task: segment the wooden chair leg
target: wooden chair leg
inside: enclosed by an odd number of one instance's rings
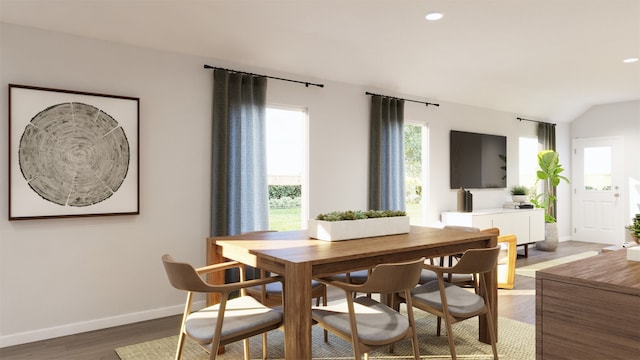
[[[445,323],[447,334],[448,341],[450,349],[452,360],[457,360],[455,346],[455,342],[452,330],[451,324],[449,320],[450,319],[445,318]]]
[[[185,341],[186,334],[185,336],[184,332],[181,332],[180,336],[179,336],[177,348],[175,358],[175,360],[181,360],[181,356]]]
[[[267,359],[268,355],[268,348],[267,337],[267,333],[263,333],[262,336],[262,359],[265,360]]]
[[[327,306],[327,288],[328,287],[324,286],[322,298],[322,302],[323,306]],[[329,330],[325,329],[323,331],[324,338],[324,342],[327,343],[328,341],[328,331]],[[319,306],[320,300],[318,297],[316,300],[316,306]]]

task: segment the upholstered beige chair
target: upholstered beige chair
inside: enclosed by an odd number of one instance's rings
[[[335,286],[345,291],[345,298],[331,303],[327,306],[320,306],[312,308],[312,318],[320,326],[342,338],[352,343],[355,359],[360,359],[363,353],[368,360],[368,352],[375,348],[391,344],[403,339],[411,339],[415,359],[419,359],[419,346],[417,341],[413,311],[411,306],[410,291],[418,282],[424,261],[424,257],[415,261],[378,265],[373,269],[365,282],[361,284],[353,284],[341,281],[331,280],[331,278],[323,279],[328,285]],[[397,293],[402,291],[407,297],[407,317],[401,314],[392,308],[367,296],[354,297],[354,293],[367,293],[384,295]]]
[[[494,359],[498,359],[496,344],[496,338],[491,309],[492,305],[488,300],[487,291],[485,283],[487,278],[496,267],[497,262],[500,251],[500,245],[492,248],[471,249],[467,250],[453,267],[447,267],[424,265],[430,270],[434,271],[439,279],[419,286],[411,291],[412,306],[426,311],[444,319],[452,359],[456,360],[455,340],[452,328],[453,323],[477,316],[485,315],[488,322],[489,332]],[[451,283],[447,282],[445,278],[446,274],[479,274],[485,281],[480,281],[481,288],[479,294]]]
[[[174,287],[180,290],[187,291],[187,296],[175,359],[180,360],[185,341],[188,336],[209,351],[211,360],[216,358],[218,346],[242,340],[244,344],[244,359],[249,360],[248,338],[259,334],[263,335],[263,359],[266,359],[267,349],[266,332],[280,327],[284,319],[281,310],[267,307],[251,297],[245,295],[244,288],[272,283],[282,280],[277,277],[244,281],[243,265],[237,262],[226,262],[195,269],[187,263],[177,262],[169,255],[164,255],[162,259],[169,281]],[[222,271],[233,268],[239,268],[241,281],[236,283],[213,285],[204,281],[201,275],[216,271]],[[197,311],[192,312],[192,302],[194,293],[220,293],[220,303]],[[240,296],[229,300],[229,293],[240,290]]]

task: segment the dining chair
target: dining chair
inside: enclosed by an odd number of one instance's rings
[[[266,306],[272,307],[281,306],[283,298],[283,286],[282,282],[273,282],[268,284],[246,288],[247,294],[255,298]],[[323,299],[323,304],[326,305],[327,299],[326,285],[320,282],[313,280],[312,283],[312,299],[316,299],[316,305],[320,305],[320,299]],[[277,274],[272,274],[267,272],[262,269],[256,269],[258,271],[258,278],[265,278],[269,276],[277,276]],[[275,230],[264,230],[242,233],[249,236],[265,233],[275,232]]]
[[[446,277],[449,282],[457,285],[464,286],[473,286],[477,291],[477,280],[474,274],[447,274]],[[448,229],[469,232],[480,232],[480,229],[476,227],[465,226],[451,225],[446,225],[443,229]],[[447,261],[450,268],[456,261],[458,261],[462,254],[455,254],[448,256],[444,256],[440,258],[440,265],[443,266]]]
[[[265,305],[271,307],[281,306],[283,299],[283,286],[282,282],[274,282],[264,285],[250,287],[246,289],[247,294],[253,297]],[[327,292],[326,285],[316,280],[312,280],[311,290],[312,292],[311,298],[316,300],[316,306],[319,306],[322,298],[322,304],[327,305]],[[261,278],[268,278],[264,271],[261,271]]]
[[[337,287],[345,292],[345,297],[326,306],[317,306],[312,308],[312,319],[320,326],[343,339],[352,343],[354,358],[360,360],[363,353],[366,360],[370,351],[381,346],[389,345],[404,339],[411,339],[414,358],[419,359],[419,346],[415,329],[415,324],[409,291],[417,285],[424,262],[424,258],[408,262],[380,264],[373,268],[365,283],[359,284],[349,283],[328,278],[319,279],[328,285]],[[389,306],[368,296],[361,296],[354,298],[353,294],[358,293],[380,294],[381,298],[402,291],[407,297],[407,317],[400,313]]]
[[[283,315],[281,310],[267,307],[252,297],[246,295],[245,291],[247,287],[273,283],[282,280],[278,277],[271,277],[253,280],[244,280],[243,264],[232,261],[211,265],[195,269],[190,264],[174,261],[170,255],[163,255],[162,259],[170,284],[180,290],[187,291],[187,298],[182,319],[175,360],[181,360],[182,352],[187,335],[210,353],[209,359],[215,360],[219,346],[242,340],[244,347],[244,359],[249,360],[249,338],[255,335],[262,334],[263,354],[262,358],[267,359],[267,343],[266,332],[281,327],[283,322]],[[207,273],[226,270],[238,267],[240,274],[240,282],[216,285],[205,282],[201,276]],[[192,301],[195,293],[220,293],[220,303],[203,309],[192,312]],[[229,299],[230,293],[240,291],[240,296]]]
[[[488,323],[489,333],[494,359],[498,359],[496,344],[496,335],[494,329],[492,313],[492,305],[489,300],[486,282],[496,267],[501,246],[490,248],[468,249],[453,267],[435,266],[425,265],[437,274],[438,279],[419,286],[411,290],[412,305],[417,308],[426,311],[444,319],[452,359],[456,359],[455,340],[452,330],[452,324],[461,321],[477,316],[485,315]],[[480,283],[481,290],[477,293],[445,281],[445,274],[456,274],[479,274],[483,279]]]
[[[517,255],[516,251],[517,241],[517,237],[512,234],[500,235],[500,229],[495,227],[480,230],[479,228],[459,226],[444,227],[464,231],[487,233],[498,236],[497,242],[501,249],[498,259],[498,288],[507,289],[512,289],[514,285],[515,271],[515,263]],[[451,279],[450,277],[449,281],[455,283],[460,283],[460,279]],[[453,259],[458,260],[460,255],[455,255]],[[477,291],[477,279],[474,279],[476,286]],[[450,261],[449,266],[454,265]],[[455,274],[454,276],[460,276],[460,274]],[[469,277],[466,274],[464,276]]]
[[[283,298],[284,294],[283,289],[283,283],[279,281],[261,285],[253,286],[246,289],[246,293],[250,296],[261,302],[263,304],[270,307],[283,306]],[[322,305],[327,305],[327,288],[325,284],[316,280],[312,280],[311,285],[311,296],[316,302],[316,306],[320,306],[320,299],[322,299]],[[265,271],[260,270],[260,278],[267,278],[268,276]],[[329,335],[325,329],[324,334],[325,341]]]
[[[329,278],[330,280],[341,281],[348,283],[355,284],[362,284],[366,282],[372,272],[372,268],[368,268],[370,269],[365,269],[331,275]],[[358,296],[357,292],[352,294],[354,298]],[[371,297],[369,292],[366,296]]]
[[[283,283],[280,281],[249,287],[245,289],[247,294],[258,300],[263,304],[270,307],[277,307],[283,305],[283,296],[284,298]],[[316,306],[320,306],[320,301],[322,298],[322,304],[327,306],[327,288],[325,284],[316,280],[312,280],[311,287],[311,297],[316,300]],[[262,269],[258,269],[259,278],[266,278],[270,276],[277,276],[277,274],[272,274],[267,272]],[[256,231],[243,234],[248,235],[270,232],[274,232],[276,230],[267,230],[263,231]],[[324,335],[325,341],[327,338],[327,333],[325,330]]]
[[[447,282],[460,286],[469,287],[473,287],[476,294],[479,292],[479,286],[477,274],[457,274],[447,273],[444,277]],[[500,232],[499,228],[489,228],[480,230],[479,228],[475,227],[449,225],[444,227],[446,229],[450,229],[469,232],[481,232],[499,236]],[[420,284],[424,284],[430,281],[437,280],[437,274],[431,270],[424,269]],[[462,254],[456,254],[449,256],[440,258],[440,266],[445,266],[445,259],[448,259],[448,266],[451,267],[459,260]],[[439,337],[441,334],[441,329],[442,325],[441,323],[442,317],[437,317],[437,329],[436,333]],[[436,265],[432,260],[430,265]],[[429,281],[422,281],[425,277]],[[426,273],[430,274],[427,276],[423,275]]]

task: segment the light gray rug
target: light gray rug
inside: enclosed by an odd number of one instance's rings
[[[531,277],[535,277],[536,271],[559,265],[571,262],[589,257],[598,255],[600,253],[597,251],[588,251],[576,254],[558,258],[551,260],[538,263],[522,267],[516,268],[515,273],[519,275]]]
[[[505,360],[535,360],[535,326],[506,318],[500,317],[498,325],[499,329],[498,346],[499,358]],[[421,359],[450,359],[448,344],[446,336],[436,337],[436,317],[416,309],[415,313],[418,331]],[[491,346],[477,341],[477,317],[453,325],[453,330],[456,340],[456,350],[459,359],[493,359]],[[165,338],[115,349],[121,360],[174,360],[177,336]],[[313,359],[324,360],[353,359],[351,344],[329,333],[329,343],[324,342],[322,329],[314,325],[312,332],[313,340]],[[410,341],[406,340],[396,344],[394,353],[389,353],[388,346],[370,353],[370,359],[413,359]],[[269,359],[282,359],[284,355],[283,346],[283,333],[277,329],[268,333]],[[188,341],[183,352],[183,360],[208,360],[208,353],[192,341]],[[242,342],[226,345],[224,354],[219,355],[217,359],[225,360],[232,359],[242,359]],[[261,336],[255,336],[250,341],[251,359],[261,359]]]

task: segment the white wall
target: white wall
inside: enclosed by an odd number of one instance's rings
[[[167,286],[160,259],[163,253],[173,253],[177,258],[200,264],[204,263],[204,241],[209,229],[210,100],[212,81],[211,72],[203,69],[203,59],[124,46],[43,32],[26,28],[0,24],[0,98],[2,102],[0,120],[0,136],[3,145],[0,151],[0,255],[0,346],[61,335],[179,312],[179,304],[185,297]],[[7,83],[140,97],[140,165],[141,215],[134,216],[8,221],[7,188],[7,110]]]
[[[7,99],[7,83],[138,97],[141,105],[140,148],[141,215],[134,216],[8,221],[6,191],[0,190],[0,347],[177,313],[181,311],[183,295],[169,286],[160,262],[161,254],[170,253],[179,259],[196,264],[205,264],[204,241],[209,232],[210,131],[212,72],[203,68],[203,63],[298,79],[299,76],[269,70],[249,68],[216,60],[114,44],[0,23],[0,99]],[[367,203],[368,134],[369,91],[421,100],[419,96],[307,78],[301,80],[324,83],[324,88],[309,87],[278,81],[269,80],[268,103],[306,107],[309,111],[310,214],[341,209],[366,209]],[[449,188],[448,138],[450,129],[507,135],[509,186],[517,183],[517,151],[520,123],[515,116],[527,116],[456,104],[440,102],[440,108],[406,103],[405,114],[407,119],[428,124],[430,131],[430,176],[427,188],[429,223],[438,221],[441,211],[456,210],[456,193]],[[493,190],[473,190],[475,208],[499,207],[506,198],[506,189]],[[7,110],[0,113],[0,138],[7,139]],[[559,147],[568,143],[568,132],[561,126],[558,132]],[[0,148],[0,168],[7,169],[7,146]],[[0,189],[8,189],[7,175],[0,177]]]
[[[640,161],[638,157],[640,153],[640,101],[624,102],[594,106],[576,119],[571,124],[571,138],[575,139],[584,138],[595,138],[619,136],[623,138],[624,148],[624,188],[622,192],[623,199],[627,205],[625,207],[625,225],[629,224],[636,213],[640,213]]]

